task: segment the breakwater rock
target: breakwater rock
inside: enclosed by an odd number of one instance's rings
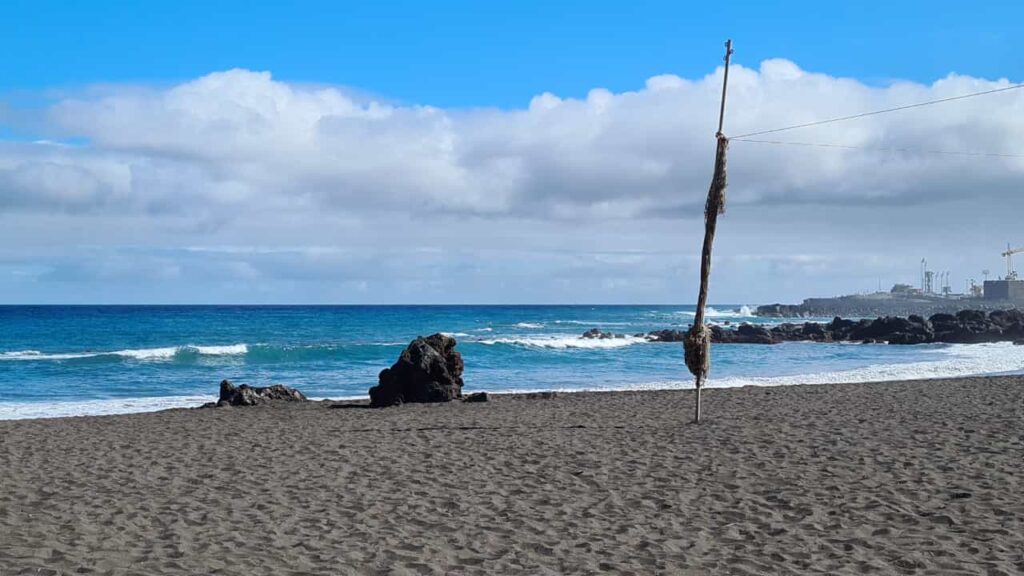
[[[617,334],[603,331],[597,328],[590,329],[582,334],[581,338],[586,339],[613,339],[617,338],[621,339],[627,337],[623,334]]]
[[[1016,341],[1024,338],[1024,312],[1018,309],[987,311],[981,310],[962,310],[955,314],[939,313],[926,318],[919,315],[910,315],[906,317],[886,316],[873,319],[850,320],[837,317],[828,323],[807,322],[802,324],[786,323],[769,328],[761,326],[745,325],[733,330],[726,330],[716,327],[711,328],[713,342],[732,343],[776,343],[790,341],[840,342],[886,342],[890,344],[957,343],[974,343],[1008,341]]]
[[[746,333],[756,333],[759,337],[754,339],[744,336],[738,329],[729,334],[721,331],[721,339],[714,339],[718,331],[712,330],[712,341],[756,343],[769,343],[793,341],[837,342],[887,342],[891,344],[925,344],[934,342],[965,343],[1012,341],[1024,338],[1024,311],[1014,310],[994,311],[967,310],[951,314],[935,314],[927,318],[917,315],[911,315],[906,317],[886,316],[874,319],[848,320],[837,318],[826,324],[807,322],[800,324],[785,323],[769,328],[756,326],[746,329]],[[771,342],[766,342],[766,336],[771,338]]]
[[[1008,341],[1015,342],[1024,340],[1024,312],[1017,309],[987,311],[981,310],[962,310],[955,314],[939,313],[926,318],[920,315],[898,316],[885,316],[872,319],[851,320],[838,317],[827,323],[812,322],[796,323],[785,323],[770,327],[745,323],[734,328],[712,325],[710,329],[712,342],[728,344],[772,344],[797,341],[824,342],[846,342],[908,344],[943,343],[974,343]],[[649,342],[682,342],[686,331],[667,329],[633,335]],[[624,336],[593,329],[583,334],[580,338],[615,338]]]

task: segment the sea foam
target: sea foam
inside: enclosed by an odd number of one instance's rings
[[[833,384],[965,377],[1024,372],[1024,347],[1005,342],[977,344],[954,344],[935,349],[939,359],[932,361],[872,365],[844,371],[831,371],[785,376],[708,378],[708,387],[723,388],[750,386],[780,386],[806,384]],[[667,389],[688,388],[693,386],[692,380],[654,382],[625,386],[617,389]],[[808,343],[813,347],[821,344]]]
[[[13,420],[35,418],[47,418],[81,416],[96,416],[158,411],[167,409],[196,407],[217,399],[213,396],[165,396],[167,397],[66,401],[40,402],[0,402],[0,420]]]
[[[709,306],[705,308],[705,318],[730,318],[753,317],[755,316],[752,308],[743,304],[740,308],[732,310],[719,310],[713,307]],[[690,317],[695,317],[695,311],[680,311],[675,314]]]
[[[208,355],[212,356],[231,355],[242,355],[248,353],[248,345],[244,344],[201,346],[191,345],[168,347],[129,349],[114,351],[100,351],[53,353],[45,353],[34,350],[0,352],[0,361],[7,360],[36,361],[70,360],[87,358],[114,357],[145,361],[173,359],[178,356],[193,355]]]
[[[523,337],[519,338],[514,337],[483,340],[478,341],[479,344],[490,345],[507,345],[534,348],[561,349],[606,349],[630,346],[634,344],[646,342],[646,339],[629,336],[621,338],[591,339],[573,335],[554,335],[550,336]]]

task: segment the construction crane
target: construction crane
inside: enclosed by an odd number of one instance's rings
[[[1024,253],[1024,247],[1012,248],[1008,242],[1007,251],[1001,254],[1007,261],[1007,273],[1006,280],[1017,280],[1017,274],[1012,265],[1012,255],[1019,253]]]

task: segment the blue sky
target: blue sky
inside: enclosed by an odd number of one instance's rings
[[[1024,3],[1002,2],[520,2],[61,2],[6,0],[0,45],[0,303],[687,303],[695,299],[703,201],[710,176],[724,39],[737,42],[725,132],[736,134],[1024,83],[1024,58],[1019,46]],[[1018,218],[1024,211],[1024,159],[933,155],[928,150],[1024,154],[1024,89],[780,135],[792,140],[854,146],[851,150],[734,143],[731,147],[729,205],[719,227],[711,302],[753,304],[861,291],[917,280],[921,257],[951,275],[954,290],[1003,267],[998,255],[1008,242],[1024,245]]]
[[[716,47],[728,36],[737,42],[736,62],[754,67],[766,58],[784,57],[804,68],[881,84],[897,78],[928,82],[952,72],[992,79],[1022,68],[1024,57],[1018,46],[1024,7],[1020,2],[956,2],[943,0],[884,2],[797,2],[575,1],[336,1],[276,2],[179,0],[172,2],[5,0],[0,45],[0,77],[5,88],[34,90],[113,82],[167,83],[188,80],[219,69],[240,68],[272,71],[278,80],[345,85],[403,101],[440,106],[523,106],[533,96],[546,90],[564,96],[581,96],[597,85],[615,92],[639,88],[647,77],[670,72],[687,78],[703,74],[717,61]]]

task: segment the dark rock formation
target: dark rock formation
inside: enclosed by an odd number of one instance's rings
[[[930,322],[919,316],[912,315],[907,318],[888,316],[868,322],[862,322],[852,328],[846,338],[852,340],[883,340],[893,344],[920,344],[934,341],[934,332]]]
[[[797,318],[811,315],[809,310],[805,309],[800,305],[776,304],[758,306],[755,311],[755,315],[765,317],[792,318]]]
[[[520,394],[523,399],[538,400],[538,399],[545,400],[549,400],[557,398],[557,392],[553,391],[542,391],[538,392],[533,392]]]
[[[961,311],[954,315],[946,314],[933,315],[930,319],[936,334],[936,341],[962,343],[993,342],[998,341],[1013,340],[1024,337],[1024,313],[1017,309],[993,311],[987,315],[982,310],[967,310]]]
[[[759,344],[769,344],[774,343],[772,334],[766,327],[744,323],[739,326],[735,329],[726,329],[716,325],[710,327],[712,343],[736,343]]]
[[[754,325],[745,322],[735,329],[735,333],[743,342],[750,343],[770,343],[774,340],[769,330],[763,326]]]
[[[466,395],[462,397],[463,402],[474,403],[484,402],[488,402],[489,398],[487,392],[477,392]]]
[[[457,343],[454,338],[441,334],[436,334],[426,337],[418,337],[404,350],[395,364],[380,373],[378,385],[369,389],[371,404],[374,408],[414,402],[420,403],[450,401],[460,397],[463,384],[462,375],[464,365],[461,354],[453,350]]]
[[[1009,341],[1024,341],[1024,311],[1017,309],[988,311],[980,310],[963,310],[955,314],[939,313],[927,318],[913,314],[906,317],[886,316],[873,319],[850,320],[836,317],[829,323],[806,322],[802,323],[783,323],[772,327],[743,323],[735,328],[713,325],[709,327],[713,343],[741,344],[770,344],[795,341],[883,343],[898,345],[933,343],[967,343]],[[650,342],[683,342],[686,333],[682,330],[664,329],[636,335]],[[617,337],[595,328],[584,334],[582,338],[606,338]]]
[[[604,332],[597,328],[594,328],[585,332],[581,336],[582,339],[602,339],[625,338],[625,334],[617,334],[608,332]]]
[[[646,336],[642,334],[638,335],[651,342],[684,342],[685,331],[667,329],[663,330],[649,332]]]
[[[218,402],[207,404],[207,406],[252,406],[271,401],[304,401],[308,399],[299,391],[283,385],[274,385],[267,387],[254,387],[244,384],[236,387],[228,380],[223,380],[220,384],[220,393]]]
[[[774,343],[792,341],[887,343],[892,344],[955,343],[967,343],[1013,341],[1024,338],[1024,312],[1017,309],[991,311],[987,313],[982,310],[963,310],[955,314],[939,313],[927,318],[917,315],[910,315],[906,317],[889,316],[855,321],[836,317],[828,324],[813,323],[795,324],[786,323],[767,329],[757,326],[744,325],[733,331],[712,329],[713,342],[726,343]],[[763,336],[768,331],[770,338]]]

